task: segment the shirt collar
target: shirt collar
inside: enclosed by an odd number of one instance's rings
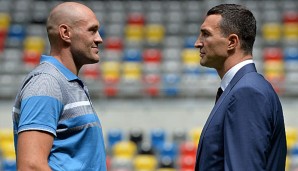
[[[253,63],[253,60],[249,59],[251,60],[246,60],[241,62],[234,66],[229,70],[228,71],[224,76],[221,82],[221,87],[223,91],[224,91],[232,79],[239,70],[244,66],[248,64]]]
[[[40,63],[46,62],[51,64],[55,66],[66,78],[68,81],[79,80],[81,80],[78,77],[62,64],[55,58],[52,56],[42,55],[41,57],[41,61]]]

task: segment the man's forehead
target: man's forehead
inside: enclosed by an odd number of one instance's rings
[[[210,29],[214,29],[219,28],[219,24],[222,18],[220,15],[208,15],[210,16],[206,16],[206,17],[202,25],[201,24],[201,29],[207,30]]]

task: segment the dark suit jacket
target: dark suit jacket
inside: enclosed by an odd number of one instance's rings
[[[285,129],[282,108],[278,97],[271,85],[257,72],[254,64],[248,64],[241,68],[234,77],[215,105],[202,131],[197,152],[196,171],[285,171],[285,161],[287,149],[286,146]]]

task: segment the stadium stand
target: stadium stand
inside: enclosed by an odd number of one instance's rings
[[[287,97],[298,97],[298,0],[292,0],[226,0],[222,1],[194,0],[153,1],[145,0],[120,0],[116,1],[102,0],[87,0],[79,2],[86,4],[94,10],[101,24],[100,33],[103,38],[104,42],[100,49],[102,59],[99,64],[84,66],[80,76],[87,84],[92,96],[102,98],[166,98],[207,97],[214,96],[214,91],[220,82],[215,70],[205,68],[199,65],[199,51],[193,46],[206,10],[215,5],[223,2],[244,4],[253,11],[258,23],[258,30],[254,50],[254,59],[258,69],[272,84],[280,96]],[[0,0],[0,99],[11,99],[16,95],[18,87],[26,74],[39,63],[40,54],[49,54],[49,43],[47,39],[45,27],[46,18],[50,9],[61,1],[55,0]],[[152,130],[148,132],[141,130],[126,132],[117,129],[107,131],[106,141],[108,170],[115,171],[152,170],[165,171],[191,171],[194,167],[196,148],[200,134],[200,127],[192,130],[178,131],[171,135],[163,130]],[[0,129],[0,171],[15,171],[16,167],[12,133],[10,129]],[[298,128],[287,128],[287,140],[288,146],[287,171],[294,171],[298,169]]]

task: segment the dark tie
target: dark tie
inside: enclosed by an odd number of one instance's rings
[[[216,95],[216,99],[215,104],[217,102],[223,92],[224,91],[220,88],[219,87]]]

